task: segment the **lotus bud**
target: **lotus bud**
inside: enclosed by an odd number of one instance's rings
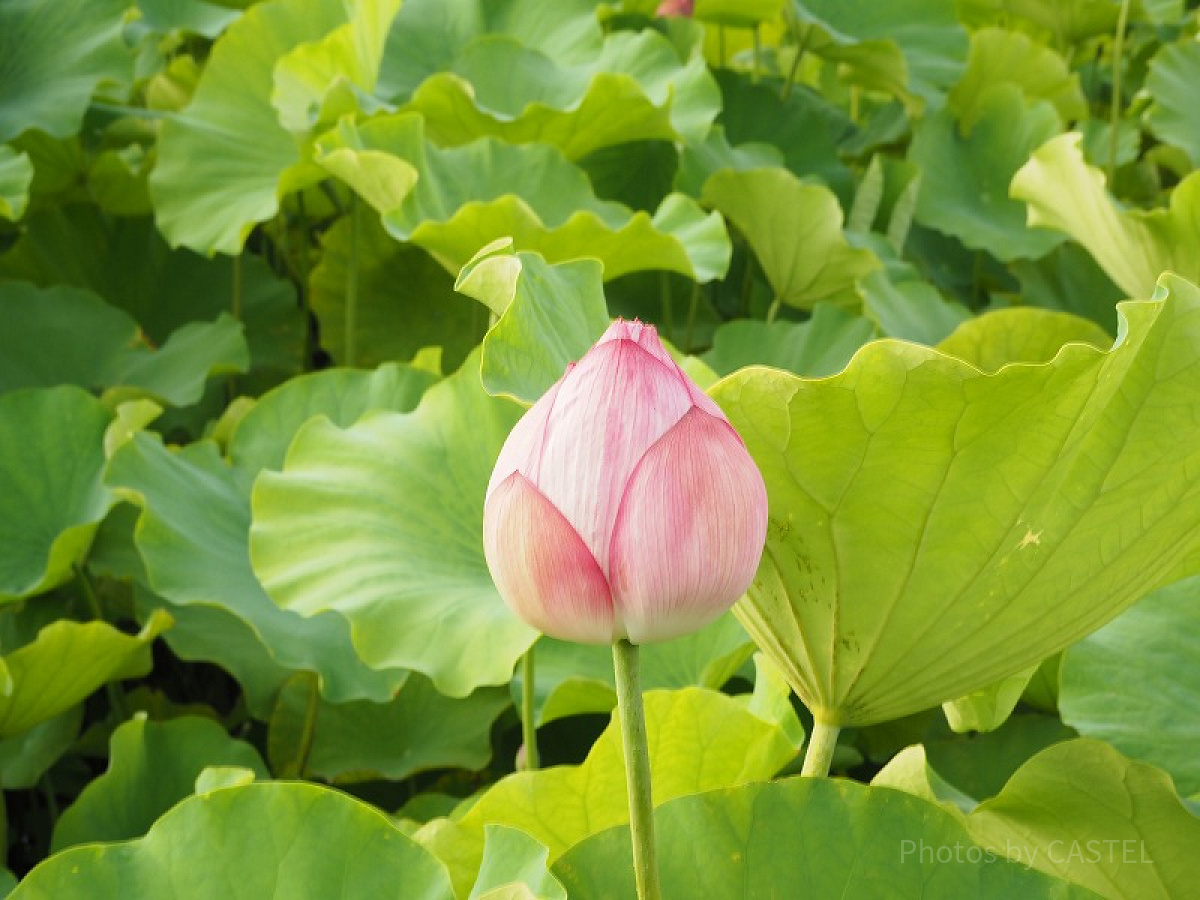
[[[767,502],[764,480],[741,440],[720,409],[670,358],[652,326],[620,320],[519,419],[503,446],[487,490],[484,514],[484,544],[487,563],[501,596],[522,619],[549,636],[586,643],[611,643],[624,638],[635,644],[669,639],[696,631],[740,599],[755,574],[765,541]]]

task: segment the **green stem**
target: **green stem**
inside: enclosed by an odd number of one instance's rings
[[[1118,128],[1121,112],[1122,70],[1122,58],[1124,50],[1124,41],[1130,5],[1130,0],[1122,0],[1117,21],[1113,53],[1113,70],[1112,99],[1110,113],[1110,130],[1106,173],[1109,186],[1111,188],[1116,165],[1118,146]]]
[[[800,35],[799,24],[795,23],[794,34],[797,49],[781,92],[781,99],[786,102],[793,88],[798,71],[800,63],[805,53],[811,31],[811,27],[805,29],[802,36]]]
[[[753,39],[753,58],[752,83],[757,84],[760,80],[760,63],[761,45],[759,27],[757,22],[752,29]]]
[[[313,320],[309,285],[310,277],[309,240],[309,225],[303,191],[297,194],[297,229],[299,240],[296,250],[297,276],[300,283],[300,300],[304,318],[305,338],[305,349],[304,370],[309,370],[313,365],[316,352],[316,340],[317,336]]]
[[[540,761],[537,744],[535,714],[535,647],[531,645],[522,658],[522,734],[525,751],[525,770],[537,770]]]
[[[693,352],[693,339],[695,322],[698,311],[698,307],[700,291],[700,284],[697,282],[693,282],[689,298],[688,314],[686,324],[683,351],[689,354]]]
[[[673,310],[669,277],[668,272],[662,271],[660,275],[660,295],[662,311],[662,321],[661,321],[663,336],[666,340],[674,342]]]
[[[624,638],[613,644],[613,656],[619,715],[625,759],[627,789],[630,811],[630,827],[638,900],[660,900],[661,896],[655,846],[649,755],[639,669],[639,648]]]
[[[781,298],[776,296],[769,307],[766,316],[766,323],[770,324],[774,322],[781,306]]]
[[[746,250],[740,298],[740,317],[748,317],[754,283],[754,259],[752,251],[747,245]]]
[[[718,25],[718,54],[719,68],[724,68],[726,63],[725,28],[723,25]]]
[[[86,605],[94,620],[101,622],[105,621],[102,607],[93,585],[84,567],[80,565],[75,565],[74,570],[77,583]],[[129,718],[129,714],[123,693],[118,685],[112,682],[107,682],[104,687],[111,707],[114,713],[121,722]]]
[[[357,195],[352,195],[350,202],[350,260],[348,265],[344,317],[344,340],[342,364],[347,367],[355,367],[357,353],[356,338],[359,276],[360,214],[360,205]]]
[[[825,777],[829,773],[840,730],[838,725],[815,721],[809,737],[801,772],[802,777]]]

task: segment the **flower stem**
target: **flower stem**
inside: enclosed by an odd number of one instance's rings
[[[1118,130],[1120,122],[1122,102],[1122,58],[1124,51],[1124,42],[1130,6],[1129,0],[1122,0],[1119,11],[1114,40],[1113,53],[1112,98],[1110,109],[1110,127],[1106,173],[1109,190],[1112,190],[1112,183],[1115,170],[1118,147]]]
[[[535,646],[530,646],[522,657],[522,737],[525,750],[525,771],[536,770],[539,766],[539,758],[536,735],[535,710]]]
[[[824,777],[828,775],[837,743],[840,726],[815,720],[807,745],[801,775],[805,777]]]
[[[614,643],[613,654],[619,716],[623,743],[630,814],[630,826],[637,893],[639,900],[660,900],[661,896],[655,847],[649,756],[639,669],[639,648],[624,638]]]
[[[360,205],[357,194],[352,194],[350,202],[350,258],[347,271],[347,279],[345,292],[343,366],[354,367],[357,362],[357,329],[360,239]]]

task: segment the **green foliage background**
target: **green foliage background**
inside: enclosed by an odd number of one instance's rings
[[[669,897],[1200,897],[1200,691],[1195,666],[1200,600],[1200,22],[1193,0],[903,0],[697,0],[689,15],[657,16],[654,0],[262,0],[8,0],[0,4],[0,761],[5,889],[14,898],[616,897],[632,894],[622,764],[608,651],[541,638],[506,610],[489,579],[480,539],[483,493],[499,447],[518,416],[620,315],[650,321],[742,434],[768,482],[770,521],[764,564],[735,611],[690,637],[643,649],[664,886]],[[520,765],[521,657],[532,649],[541,770]],[[840,729],[831,779],[799,779],[799,757],[813,723]]]

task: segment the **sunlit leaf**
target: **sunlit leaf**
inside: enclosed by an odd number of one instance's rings
[[[172,625],[169,615],[155,616],[138,635],[126,635],[102,621],[82,623],[65,620],[56,621],[42,629],[33,641],[5,655],[3,661],[11,681],[11,689],[0,695],[0,736],[12,736],[52,718],[78,704],[107,682],[143,676],[152,668],[150,645],[159,634]]]
[[[842,232],[843,214],[836,198],[827,188],[802,183],[784,168],[771,168],[744,172],[720,171],[707,180],[702,197],[728,218],[748,240],[779,303],[810,309],[821,300],[857,307],[859,300],[854,288],[856,280],[880,265],[872,252],[850,248]]]
[[[860,725],[895,718],[969,693],[1037,663],[1101,625],[1155,586],[1178,577],[1199,561],[1200,471],[1191,448],[1200,447],[1200,423],[1188,413],[1200,383],[1195,357],[1200,288],[1164,275],[1158,300],[1125,304],[1123,339],[1108,353],[1083,344],[1068,345],[1048,364],[1004,367],[992,375],[934,351],[890,341],[870,344],[835,378],[811,382],[776,370],[748,368],[725,379],[712,390],[747,443],[766,479],[771,513],[764,561],[737,615],[819,719]]]
[[[248,538],[250,523],[250,485],[256,473],[227,466],[211,442],[199,442],[172,453],[158,441],[145,433],[136,435],[112,457],[106,481],[143,508],[134,537],[146,567],[149,586],[178,610],[178,630],[184,635],[194,627],[202,632],[191,641],[203,640],[212,659],[239,675],[255,709],[268,700],[290,671],[310,670],[319,674],[324,695],[336,701],[361,698],[387,699],[406,673],[371,670],[361,664],[351,646],[345,621],[334,615],[306,617],[278,608],[263,591],[249,565]],[[215,608],[215,612],[195,618],[186,609],[192,606]],[[279,682],[261,684],[249,674],[278,675]],[[261,666],[260,654],[276,665]]]
[[[256,900],[276,894],[298,900],[326,900],[331,897],[412,898],[447,900],[454,897],[444,867],[390,823],[380,811],[334,790],[307,783],[265,782],[218,790],[184,800],[159,819],[145,836],[132,842],[74,847],[49,858],[25,877],[11,897],[15,900],[112,900],[131,897],[154,897],[172,895],[184,884],[191,900]]]
[[[974,840],[1020,863],[1089,888],[1112,900],[1185,897],[1200,876],[1200,864],[1192,850],[1200,840],[1200,821],[1181,804],[1166,774],[1150,765],[1129,761],[1103,742],[1081,739],[1058,744],[1040,753],[1019,769],[997,797],[983,803],[968,817],[967,826]]]
[[[582,764],[514,774],[497,782],[460,818],[451,823],[436,819],[417,834],[420,841],[449,863],[454,884],[470,887],[484,851],[484,830],[489,823],[517,827],[548,847],[551,861],[584,837],[629,820],[624,786],[624,768],[619,729],[611,723]],[[795,754],[797,748],[780,724],[768,722],[741,707],[735,698],[696,688],[675,691],[650,691],[644,699],[655,804],[660,804],[680,795],[768,778]]]
[[[269,774],[252,745],[231,738],[221,726],[208,719],[185,717],[155,723],[140,715],[118,727],[112,736],[108,770],[90,782],[55,823],[52,845],[53,852],[81,843],[123,840],[142,836],[158,818],[177,802],[192,794],[196,778],[207,765],[234,765],[251,769],[264,779]]]
[[[28,200],[29,189],[34,173],[28,154],[16,151],[8,145],[0,145],[0,217],[16,222],[23,216]]]
[[[485,247],[461,272],[455,289],[485,304],[498,319],[482,342],[481,377],[487,391],[531,404],[562,376],[568,365],[580,359],[610,324],[602,286],[602,266],[592,259],[550,265],[540,256],[530,252],[515,254],[508,248]]]
[[[1102,350],[1112,346],[1112,338],[1093,322],[1071,314],[1036,308],[1011,308],[992,312],[964,321],[956,330],[937,345],[939,350],[970,363],[986,372],[993,372],[1010,363],[1044,363],[1050,361],[1067,343],[1084,343]]]
[[[356,653],[373,668],[407,667],[428,675],[441,692],[461,698],[480,686],[507,683],[517,659],[532,642],[534,633],[509,610],[497,593],[484,560],[481,523],[484,494],[500,446],[519,415],[520,406],[485,394],[478,376],[478,355],[471,355],[456,374],[428,389],[414,413],[379,413],[343,430],[320,418],[303,427],[290,448],[283,473],[262,473],[254,488],[251,551],[255,573],[277,605],[302,617],[337,617],[348,623]]]
[[[1141,299],[1151,296],[1159,274],[1169,270],[1193,281],[1200,281],[1200,258],[1193,252],[1200,240],[1200,226],[1196,211],[1200,201],[1200,173],[1187,177],[1172,192],[1168,208],[1146,211],[1121,209],[1106,191],[1104,173],[1084,162],[1078,132],[1055,137],[1034,152],[1033,157],[1016,173],[1011,186],[1011,196],[1029,203],[1029,224],[1063,231],[1084,246],[1109,277],[1130,297]]]
[[[1094,897],[1092,893],[983,851],[951,813],[931,803],[890,788],[875,788],[840,779],[793,778],[764,784],[750,784],[683,797],[665,804],[655,812],[659,863],[665,898],[718,897],[736,900],[789,896],[887,898],[893,900],[916,897],[1041,898],[1060,900]],[[616,828],[592,837],[568,851],[551,868],[574,899],[587,900],[632,895],[633,885],[628,828]]]

